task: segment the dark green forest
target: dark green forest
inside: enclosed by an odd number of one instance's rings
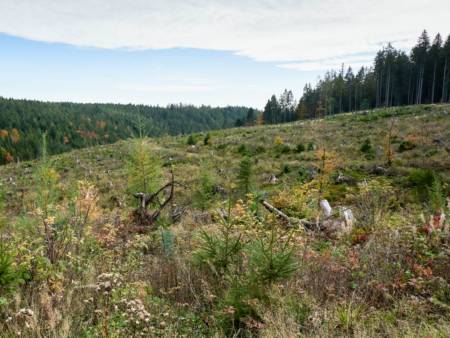
[[[137,105],[56,103],[0,98],[0,164],[9,162],[33,159],[39,156],[43,134],[47,132],[48,144],[48,153],[54,154],[94,145],[111,143],[137,135],[141,129],[149,136],[176,135],[202,131],[232,127],[240,119],[245,119],[248,113],[248,108],[242,107],[233,107],[215,108],[208,106],[196,106],[178,104],[165,107]]]
[[[395,48],[390,43],[377,53],[374,61],[371,67],[363,67],[356,71],[349,67],[345,70],[343,65],[339,71],[328,71],[315,87],[307,84],[304,88],[302,97],[297,103],[294,99],[292,91],[286,89],[279,98],[274,95],[269,99],[265,107],[263,116],[264,122],[269,124],[293,121],[293,120],[314,118],[340,113],[384,107],[436,103],[445,103],[450,101],[450,35],[445,39],[438,33],[432,41],[425,29],[418,39],[417,43],[408,54],[404,51]]]

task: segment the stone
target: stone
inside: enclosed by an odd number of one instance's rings
[[[271,184],[277,184],[279,180],[274,174],[271,174],[268,180],[268,183]]]
[[[320,201],[320,206],[324,215],[324,217],[328,218],[329,217],[332,215],[332,209],[328,201],[324,199]]]

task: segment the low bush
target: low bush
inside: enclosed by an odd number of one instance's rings
[[[190,134],[187,139],[186,143],[188,144],[186,145],[196,145],[197,141],[195,137],[193,136],[195,135]]]
[[[401,153],[410,150],[414,149],[416,146],[415,144],[409,141],[401,141],[398,147],[398,152]]]
[[[301,153],[305,151],[306,149],[304,145],[304,144],[301,143],[297,145],[295,150],[297,154],[298,153]]]

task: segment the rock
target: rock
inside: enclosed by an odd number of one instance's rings
[[[279,180],[274,174],[271,174],[268,180],[268,183],[271,184],[277,184]]]
[[[341,219],[345,222],[346,226],[352,228],[354,224],[355,220],[352,212],[351,209],[350,209],[346,207],[342,207],[338,209],[340,210],[339,211]]]
[[[378,175],[386,175],[387,171],[388,170],[383,167],[379,166],[375,166],[371,171],[373,174]]]
[[[340,219],[328,219],[323,222],[323,230],[326,235],[333,238],[338,238],[345,234],[349,233],[352,227],[348,227],[345,222]]]
[[[220,218],[224,220],[227,220],[229,217],[228,211],[222,208],[221,208],[217,210],[217,213]]]
[[[338,237],[343,234],[349,233],[353,228],[355,220],[352,211],[347,207],[338,207],[339,213],[338,215],[334,214],[333,216],[333,210],[327,200],[321,200],[320,203],[324,217],[322,224],[322,231],[329,236],[334,237]]]
[[[190,145],[187,149],[186,151],[190,153],[194,153],[198,152],[198,149],[196,145]]]
[[[206,213],[201,213],[194,216],[194,220],[196,223],[203,224],[211,224],[212,222],[212,217],[210,213],[204,212]]]
[[[184,208],[183,208],[179,206],[174,205],[174,207],[172,211],[171,212],[171,218],[173,223],[176,223],[180,221],[181,217],[182,216],[184,212]]]
[[[433,143],[438,145],[441,146],[445,146],[445,142],[442,140],[438,138],[434,138],[436,139],[433,139]]]
[[[328,201],[324,199],[320,201],[320,206],[324,215],[324,217],[329,218],[332,214],[332,209]]]
[[[214,185],[212,190],[213,194],[217,195],[221,195],[222,197],[226,197],[227,194],[225,189],[222,186],[218,185]]]
[[[339,172],[337,178],[335,179],[335,183],[338,184],[353,184],[355,183],[355,179],[354,178],[349,176],[345,176],[342,172]]]

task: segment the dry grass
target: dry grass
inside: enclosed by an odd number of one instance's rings
[[[55,228],[61,223],[79,229],[59,240],[57,261],[49,264],[45,249],[48,244],[42,230],[42,215],[37,214],[34,205],[36,190],[32,183],[36,162],[0,167],[8,218],[0,222],[0,235],[13,255],[13,269],[23,280],[9,293],[0,287],[0,335],[7,337],[121,337],[129,336],[170,337],[222,337],[226,336],[297,337],[446,337],[450,329],[450,236],[444,227],[429,232],[426,227],[431,215],[427,200],[418,199],[407,180],[412,168],[432,168],[439,176],[448,197],[450,178],[448,155],[450,122],[445,106],[399,108],[396,112],[393,167],[380,174],[372,172],[375,166],[385,166],[386,160],[383,146],[392,111],[378,111],[368,115],[344,115],[316,121],[304,121],[286,125],[257,127],[211,132],[211,145],[188,149],[185,137],[162,138],[150,141],[152,151],[162,157],[163,169],[172,166],[177,179],[189,187],[177,189],[174,204],[183,210],[180,220],[173,225],[168,209],[155,230],[143,235],[130,232],[130,213],[134,205],[126,192],[126,172],[123,165],[130,145],[126,142],[76,151],[53,158],[53,166],[60,175],[55,187],[64,192],[51,207],[57,215]],[[291,238],[297,270],[291,277],[261,287],[263,296],[244,301],[251,311],[234,326],[225,320],[235,315],[236,309],[227,303],[233,277],[247,276],[249,253],[244,250],[241,262],[232,275],[219,279],[208,269],[194,264],[193,254],[199,247],[199,232],[217,233],[228,210],[228,197],[214,195],[209,210],[196,210],[193,199],[201,168],[209,168],[214,184],[230,192],[231,197],[249,198],[235,193],[236,172],[243,155],[239,149],[242,144],[251,156],[253,164],[252,186],[256,192],[289,214],[314,219],[318,215],[317,202],[319,197],[326,195],[334,206],[350,206],[358,223],[348,235],[328,236],[321,232],[286,228],[282,221],[275,219],[250,198],[247,203],[232,201],[231,216],[238,221],[233,234],[249,242],[274,230],[284,238]],[[368,159],[359,149],[367,137],[374,148],[374,156]],[[333,161],[321,167],[319,147],[333,155]],[[404,140],[415,143],[415,149],[398,152],[399,142]],[[335,184],[337,172],[352,177],[352,183]],[[303,168],[318,175],[301,182],[298,172]],[[278,184],[268,184],[267,179],[273,173],[279,178]],[[306,149],[298,154],[295,150],[302,143]],[[266,225],[267,229],[258,228],[258,222]]]

